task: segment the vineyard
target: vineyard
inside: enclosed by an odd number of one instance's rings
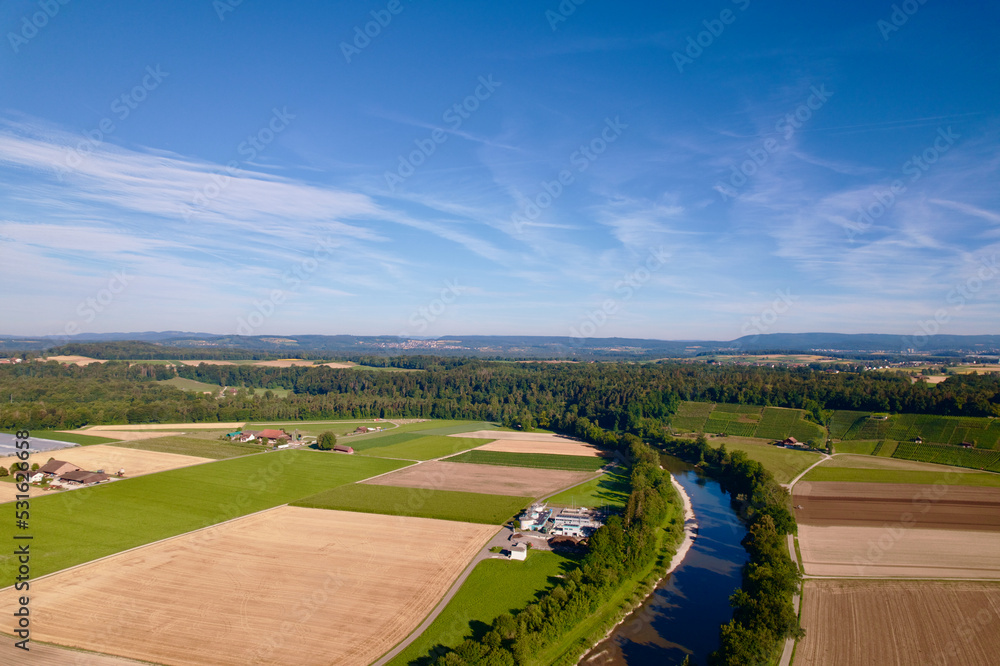
[[[930,444],[919,444],[908,442],[899,442],[892,454],[893,458],[979,469],[996,472],[1000,472],[1000,451],[961,448],[953,446]]]
[[[815,440],[821,444],[825,442],[825,432],[822,427],[804,419],[806,412],[801,410],[745,405],[690,402],[682,402],[672,422],[674,428],[681,431],[700,432],[777,440],[791,436],[801,441]]]
[[[839,410],[834,412],[830,422],[830,433],[832,438],[844,440],[894,440],[902,442],[912,441],[918,438],[930,443],[945,444],[956,446],[966,442],[971,443],[978,449],[996,449],[1000,438],[1000,420],[991,418],[959,417],[908,414],[892,415],[885,419],[877,419],[865,412]]]

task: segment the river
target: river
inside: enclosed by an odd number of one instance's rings
[[[748,557],[740,542],[747,532],[730,505],[729,496],[716,481],[704,476],[695,467],[671,456],[662,456],[662,465],[675,476],[690,498],[698,525],[697,537],[683,562],[674,572],[659,582],[652,596],[579,662],[586,666],[643,666],[680,664],[690,654],[692,664],[705,664],[708,654],[718,647],[719,626],[729,621],[733,615],[727,599],[741,583],[741,569]]]

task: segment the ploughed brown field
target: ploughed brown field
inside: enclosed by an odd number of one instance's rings
[[[506,495],[539,497],[582,482],[594,477],[594,473],[543,469],[536,469],[438,461],[416,464],[363,482],[368,484]]]
[[[915,528],[978,531],[1000,531],[1000,489],[957,486],[938,486],[928,485],[826,482],[800,482],[793,490],[793,503],[796,507],[795,516],[799,525],[828,526],[851,526],[860,527],[899,523],[908,524]]]
[[[805,583],[802,604],[802,624],[807,632],[796,648],[794,666],[857,666],[866,665],[894,666],[997,663],[997,656],[1000,652],[1000,584],[990,583],[919,581],[809,580]]]
[[[498,527],[422,518],[398,517],[286,506],[118,555],[31,582],[32,639],[164,664],[244,666],[251,664],[301,666],[368,665],[408,635],[426,617],[474,555],[496,532]],[[10,588],[0,593],[0,608],[14,609],[18,592]],[[17,663],[33,663],[22,656]]]

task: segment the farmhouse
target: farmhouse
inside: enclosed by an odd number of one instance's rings
[[[370,432],[371,429],[365,426],[360,426],[356,428],[354,432],[358,434],[364,434]]]
[[[74,482],[83,485],[107,481],[110,478],[107,474],[90,472],[82,470],[76,470],[65,473],[61,476],[61,480]]]
[[[244,431],[236,433],[236,437],[237,441],[241,442],[245,442],[254,441],[260,435],[260,431]]]
[[[78,471],[79,467],[70,463],[53,459],[48,462],[37,471],[55,478],[56,477],[61,476],[69,472]]]
[[[283,438],[289,441],[293,440],[292,436],[287,433],[283,430],[270,429],[266,429],[257,433],[257,438],[271,444],[275,444],[278,440]]]
[[[354,453],[353,447],[348,446],[341,444],[335,444],[332,450],[336,452],[346,453],[350,454]]]

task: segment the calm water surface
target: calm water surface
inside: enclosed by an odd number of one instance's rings
[[[740,572],[748,557],[740,543],[747,532],[730,505],[730,499],[717,482],[702,476],[696,468],[670,456],[662,456],[662,463],[678,480],[689,495],[699,528],[692,548],[676,571],[661,581],[654,592],[641,607],[579,663],[589,666],[629,665],[636,666],[681,664],[688,654],[693,664],[705,664],[707,655],[718,647],[719,626],[729,621],[733,615],[727,599],[741,583]]]

